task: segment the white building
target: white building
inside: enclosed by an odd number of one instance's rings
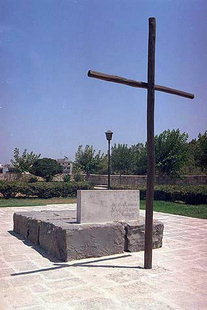
[[[67,174],[72,175],[72,171],[73,165],[72,161],[71,161],[66,157],[62,159],[57,159],[57,161],[63,168],[63,174]]]

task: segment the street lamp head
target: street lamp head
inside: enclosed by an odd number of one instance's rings
[[[105,132],[106,136],[106,138],[109,142],[112,138],[113,132],[111,130],[107,130],[109,131]]]

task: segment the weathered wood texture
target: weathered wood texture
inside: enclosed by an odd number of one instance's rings
[[[195,98],[193,94],[188,93],[178,90],[154,84],[155,72],[155,48],[156,26],[156,18],[149,18],[149,27],[148,50],[148,82],[140,82],[113,75],[110,75],[93,71],[88,71],[88,76],[91,77],[117,83],[123,84],[134,87],[143,88],[147,89],[147,156],[147,168],[147,194],[146,211],[145,246],[145,250],[144,267],[147,269],[152,268],[152,233],[153,213],[154,179],[155,162],[154,147],[154,94],[155,90],[164,92],[176,95],[187,98],[191,99]]]
[[[154,87],[155,75],[155,51],[156,29],[156,22],[155,18],[149,18],[149,27],[148,50],[148,78],[147,101],[147,182],[146,205],[145,228],[145,245],[144,268],[148,269],[152,268],[152,238],[153,216],[153,210],[154,188],[155,166],[155,160],[154,137],[154,103],[155,91]]]
[[[114,75],[111,75],[94,71],[89,70],[88,72],[88,76],[90,77],[117,83],[122,84],[124,84],[133,87],[148,89],[148,83],[144,82],[137,81]],[[155,85],[154,88],[157,92],[158,91],[164,92],[180,96],[191,99],[195,98],[194,97],[194,95],[186,92],[159,85]]]

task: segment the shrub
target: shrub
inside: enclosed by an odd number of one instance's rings
[[[31,176],[28,180],[28,183],[34,183],[38,181],[37,177],[33,176],[32,178]]]
[[[62,173],[63,169],[63,168],[56,160],[49,158],[43,158],[41,159],[37,159],[32,166],[32,167],[30,170],[31,173],[37,176],[43,177],[47,182],[51,181],[53,176],[59,173]]]
[[[38,182],[34,184],[29,186],[32,188],[32,192],[39,198],[43,198],[62,197],[66,197],[70,196],[71,197],[75,197],[78,189],[90,189],[91,187],[89,183],[87,182],[46,182],[48,183],[42,182]]]
[[[18,194],[23,195],[26,199],[26,197],[35,196],[35,193],[34,193],[32,188],[29,183],[18,183]],[[30,183],[33,184],[35,183]]]
[[[155,186],[154,198],[155,200],[172,201],[181,201],[187,204],[207,204],[207,186],[205,185],[191,186],[165,185],[158,185],[160,186]],[[146,199],[146,187],[139,187],[140,193],[140,199]],[[125,187],[123,186],[119,189],[130,189],[129,187]]]
[[[63,179],[64,182],[70,182],[71,178],[71,176],[69,175],[65,175]]]
[[[74,181],[77,182],[84,182],[85,178],[86,177],[82,174],[77,173],[77,174],[74,175]]]
[[[17,194],[21,194],[25,197],[51,198],[54,197],[75,197],[78,189],[91,189],[91,185],[87,182],[86,181],[82,182],[41,182],[29,183],[11,182],[7,182],[3,181],[5,182],[0,182],[0,192],[3,196],[5,198],[14,198]]]
[[[10,198],[15,197],[19,190],[19,186],[17,182],[9,182],[1,181],[0,184],[0,192],[3,196],[5,198]]]
[[[156,187],[155,194],[155,199],[157,200],[161,200],[162,195],[166,195],[166,199],[164,200],[175,201],[182,201],[188,204],[203,204],[207,203],[207,186],[203,185],[197,186],[176,186],[170,185],[172,186],[161,186],[157,189]]]

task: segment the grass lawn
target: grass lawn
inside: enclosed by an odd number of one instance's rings
[[[181,215],[191,217],[207,219],[207,206],[206,204],[200,205],[190,205],[178,203],[171,202],[165,201],[154,201],[154,211],[166,213]],[[141,203],[140,207],[141,209],[145,209],[145,207],[146,201],[142,200]]]
[[[154,211],[173,214],[181,215],[191,217],[207,219],[207,205],[189,205],[171,202],[165,201],[154,201]],[[39,198],[33,199],[12,198],[8,199],[0,198],[0,207],[12,207],[35,206],[41,206],[49,204],[65,204],[74,203],[76,202],[76,198],[61,198],[41,199],[37,199]],[[143,199],[141,202],[141,209],[145,209],[145,203],[146,203]]]
[[[14,207],[33,206],[41,206],[51,204],[61,204],[74,203],[76,202],[76,198],[53,198],[47,199],[29,198],[12,198],[8,199],[0,198],[0,207]]]

